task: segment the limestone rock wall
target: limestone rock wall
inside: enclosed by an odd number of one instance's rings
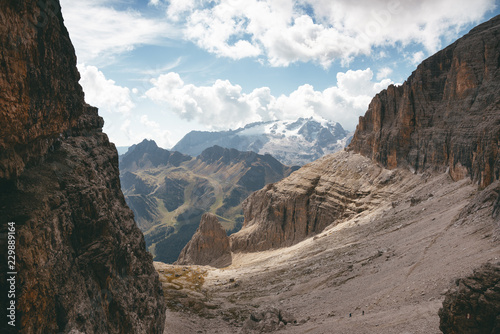
[[[246,199],[243,204],[245,220],[242,230],[230,236],[232,252],[238,252],[261,251],[269,249],[290,246],[324,230],[327,226],[352,217],[381,203],[389,189],[398,180],[400,172],[392,172],[372,163],[369,159],[360,155],[342,152],[324,157],[303,167],[285,179],[255,192]],[[397,186],[404,188],[404,183]]]
[[[483,187],[499,179],[500,167],[499,151],[500,131],[500,96],[498,92],[500,80],[500,17],[496,17],[491,20],[474,28],[471,32],[443,50],[423,61],[406,81],[399,87],[391,86],[376,95],[371,102],[365,115],[360,118],[354,137],[349,146],[349,150],[365,155],[391,169],[400,166],[408,166],[418,172],[430,168],[444,171],[448,168],[451,176],[457,180],[470,176]]]

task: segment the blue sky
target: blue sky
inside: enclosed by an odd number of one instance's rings
[[[219,130],[234,129],[256,121],[295,119],[302,117],[317,117],[339,122],[348,130],[354,130],[360,115],[364,114],[372,97],[390,84],[402,83],[421,61],[465,34],[476,25],[500,14],[498,4],[492,0],[361,0],[356,2],[347,0],[204,0],[61,0],[63,16],[76,50],[82,86],[88,103],[98,107],[105,120],[104,130],[117,146],[128,146],[146,139],[154,139],[161,147],[170,148],[190,130]]]

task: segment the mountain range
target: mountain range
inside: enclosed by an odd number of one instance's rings
[[[261,154],[270,154],[285,165],[303,165],[324,156],[341,150],[349,143],[352,133],[347,132],[339,123],[313,118],[300,118],[294,121],[273,121],[252,123],[236,130],[222,131],[192,131],[185,135],[171,150],[197,157],[204,149],[216,145],[227,148],[232,148],[242,151],[251,151]]]
[[[260,155],[254,152],[246,152],[214,146],[206,149],[195,158],[175,151],[170,151],[160,148],[151,140],[145,140],[139,144],[131,146],[125,155],[120,156],[121,187],[128,205],[134,213],[137,224],[144,233],[147,247],[154,255],[155,260],[170,263],[174,262],[199,225],[201,216],[206,212],[213,212],[223,223],[223,227],[229,233],[239,230],[243,222],[241,203],[248,195],[270,183],[276,182],[299,168],[285,166],[269,155]]]
[[[124,169],[120,180],[117,150],[102,130],[104,123],[97,110],[85,103],[76,65],[76,56],[56,0],[47,5],[35,0],[0,1],[0,105],[0,218],[0,246],[4,249],[0,269],[1,294],[1,333],[260,333],[264,332],[309,333],[500,333],[500,15],[478,26],[454,43],[423,61],[401,86],[390,86],[374,96],[347,149],[325,156],[294,171],[267,155],[214,146],[204,150],[195,158],[182,153],[162,150],[150,141],[140,143],[121,159]],[[128,198],[164,229],[182,229],[182,223],[202,222],[180,254],[178,265],[155,262],[146,248],[145,239],[135,220],[120,188],[122,182]],[[243,210],[243,227],[229,237],[222,226],[240,221]],[[246,191],[251,193],[240,206],[236,205]]]
[[[366,333],[500,333],[500,148],[500,15],[493,19],[473,29],[464,37],[422,62],[401,86],[391,85],[373,98],[365,115],[361,117],[352,140],[346,150],[325,156],[304,166],[286,178],[253,193],[242,203],[245,221],[241,230],[224,239],[214,217],[207,216],[179,258],[178,264],[229,265],[219,269],[204,266],[205,295],[193,295],[188,285],[183,288],[184,298],[169,294],[181,305],[206,305],[196,312],[205,330],[229,332],[241,326],[244,332],[272,332],[284,329],[288,333]],[[174,322],[171,311],[181,309],[168,305],[167,318]],[[156,265],[166,273],[176,268]]]

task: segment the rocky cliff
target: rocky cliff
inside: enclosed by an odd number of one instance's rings
[[[182,250],[176,263],[180,265],[188,264],[201,265],[209,265],[218,268],[226,267],[231,264],[231,254],[228,236],[215,215],[211,213],[207,213],[202,216],[199,227],[187,245]]]
[[[454,286],[446,293],[446,297],[443,303],[443,307],[439,310],[440,322],[440,328],[443,333],[468,333],[473,334],[486,333],[491,334],[500,332],[500,263],[494,264],[488,263],[475,270],[473,274],[465,278],[457,279]]]
[[[402,86],[391,86],[374,97],[370,104],[365,116],[361,117],[349,149],[367,156],[391,169],[400,166],[408,166],[418,173],[427,169],[449,170],[450,175],[456,180],[469,176],[483,187],[499,179],[500,165],[498,145],[500,138],[500,97],[498,93],[500,78],[500,16],[495,18],[475,28],[451,45],[422,62]]]
[[[0,1],[0,88],[0,122],[2,126],[0,139],[0,215],[2,219],[1,232],[5,237],[8,225],[15,226],[16,278],[16,328],[23,333],[81,332],[86,333],[163,333],[165,305],[162,290],[150,256],[146,251],[143,235],[135,225],[132,212],[128,209],[120,189],[118,158],[115,147],[102,132],[103,120],[97,115],[97,109],[86,105],[76,69],[76,57],[62,18],[58,1]],[[6,260],[2,260],[1,281],[5,285],[7,269]],[[2,250],[7,246],[2,238]],[[2,311],[7,308],[2,299]]]

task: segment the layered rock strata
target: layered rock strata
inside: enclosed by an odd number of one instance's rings
[[[15,226],[16,275],[16,329],[23,333],[162,333],[164,325],[164,303],[162,290],[150,256],[145,249],[144,237],[135,224],[132,213],[127,207],[120,189],[117,151],[102,131],[103,121],[97,114],[97,109],[86,105],[76,69],[76,57],[63,22],[58,1],[25,1],[0,1],[0,68],[0,122],[2,126],[0,138],[0,201],[1,233],[6,236],[8,222]],[[3,267],[7,262],[2,259],[1,282],[6,282],[5,273],[13,271]],[[2,249],[7,246],[2,238]]]
[[[176,263],[180,265],[188,264],[201,265],[209,265],[218,268],[226,267],[232,263],[229,239],[219,222],[217,216],[211,213],[205,213],[201,219],[199,227],[187,245],[182,250]]]
[[[362,156],[345,152],[340,152],[333,155],[327,156],[301,168],[290,176],[275,184],[271,184],[249,196],[243,203],[245,218],[244,226],[241,231],[231,235],[231,247],[234,252],[261,251],[269,249],[290,246],[324,230],[328,225],[339,222],[352,217],[379,204],[395,189],[391,188],[400,177],[401,170],[392,172],[380,166],[372,164],[370,160]],[[397,187],[405,187],[401,184]]]
[[[349,146],[349,150],[363,154],[391,169],[401,166],[412,168],[416,173],[429,169],[448,170],[453,179],[458,180],[469,176],[483,187],[499,179],[500,167],[499,151],[500,131],[500,97],[498,93],[500,78],[500,16],[491,20],[474,28],[466,35],[443,50],[423,61],[406,81],[400,86],[391,86],[376,95],[371,102],[365,115],[361,117],[354,136]]]

